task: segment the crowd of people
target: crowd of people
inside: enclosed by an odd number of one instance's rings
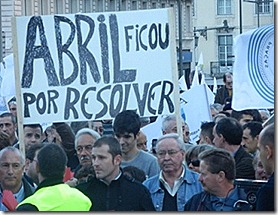
[[[125,110],[121,112],[112,120],[107,121],[67,122],[54,123],[46,128],[39,124],[33,124],[23,125],[23,138],[19,141],[17,131],[16,101],[12,99],[10,112],[2,113],[0,117],[0,211],[183,211],[274,211],[274,174],[275,160],[274,137],[274,124],[267,121],[270,115],[268,110],[250,110],[236,111],[231,108],[232,86],[232,73],[224,76],[224,86],[218,90],[214,103],[211,107],[212,122],[203,122],[200,126],[199,141],[192,142],[190,138],[190,126],[181,119],[181,128],[178,127],[176,115],[169,115],[163,118],[161,126],[161,137],[155,140],[152,148],[148,148],[146,135],[141,129],[153,120],[139,117],[135,110]],[[238,179],[243,179],[250,183],[257,182],[261,184],[255,194],[256,202],[250,202],[247,190],[235,183]],[[25,154],[20,150],[23,145]],[[182,131],[181,136],[178,129]]]

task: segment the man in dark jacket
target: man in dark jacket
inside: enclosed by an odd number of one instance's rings
[[[225,149],[226,150],[233,154],[235,160],[236,168],[236,178],[255,179],[255,173],[252,162],[254,158],[248,153],[247,153],[241,145],[243,133],[242,127],[239,122],[235,119],[230,117],[225,117],[227,118],[220,119],[216,124],[213,129],[213,133],[214,137],[213,142],[216,147]]]
[[[225,100],[227,100],[227,98],[232,98],[232,92],[233,78],[232,74],[228,72],[224,74],[223,79],[224,85],[218,89],[216,95],[215,94],[215,99],[214,103],[218,103],[223,105],[224,104],[225,106]]]
[[[185,207],[185,211],[247,211],[251,210],[251,206],[247,200],[247,196],[243,189],[240,189],[233,184],[235,177],[235,163],[234,159],[231,154],[227,151],[223,149],[214,148],[203,151],[198,157],[200,161],[200,173],[199,180],[203,187],[204,191],[200,193],[196,194],[186,203]]]
[[[111,136],[103,136],[94,143],[92,154],[93,165],[96,177],[85,183],[77,185],[76,188],[89,197],[92,202],[91,210],[94,211],[154,211],[154,208],[149,191],[140,183],[131,178],[124,176],[120,167],[121,159],[121,148],[117,139]]]
[[[256,210],[259,211],[275,211],[274,204],[274,189],[275,191],[274,182],[275,158],[275,149],[274,145],[275,145],[274,139],[275,131],[274,122],[263,129],[260,134],[259,139],[259,144],[260,158],[264,168],[267,174],[271,175],[268,181],[265,185],[261,187],[257,194]]]
[[[0,211],[8,211],[8,209],[3,203],[3,190],[10,190],[18,203],[22,201],[29,196],[33,194],[35,188],[31,186],[23,176],[25,161],[24,157],[21,152],[16,147],[8,146],[0,151],[0,181],[1,187],[0,196]],[[8,201],[11,202],[11,200]]]

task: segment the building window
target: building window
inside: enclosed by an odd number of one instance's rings
[[[49,8],[50,10],[49,0],[41,0],[37,3],[39,3],[38,6],[40,12],[38,13],[41,15],[48,15],[50,13]]]
[[[143,2],[142,3],[142,9],[147,9],[147,2],[145,1]]]
[[[259,14],[271,14],[271,5],[269,0],[256,0],[260,2],[259,5]],[[255,4],[255,13],[258,14],[257,4]]]
[[[157,5],[156,6],[157,3],[156,2],[152,2],[151,6],[152,5],[151,7],[153,8],[151,9],[155,9]]]
[[[219,36],[218,37],[218,53],[220,66],[232,66],[232,61],[230,60],[232,56],[233,50],[232,51],[233,43],[233,36],[231,35],[221,35]]]
[[[29,0],[24,0],[24,15],[27,16],[34,15],[33,12],[33,2]]]
[[[232,11],[231,2],[231,0],[217,0],[217,15],[231,15]]]
[[[125,11],[127,7],[126,6],[127,2],[126,4],[126,0],[121,0],[120,10],[123,11]]]
[[[131,10],[137,10],[137,1],[132,1],[131,4]]]
[[[83,5],[82,3],[83,7],[82,12],[87,13],[85,12],[89,13],[87,12],[93,12],[92,9],[93,4],[92,6],[92,0],[83,0]]]
[[[55,3],[55,13],[58,14],[63,14],[64,13],[64,9],[63,0],[56,0]]]
[[[115,0],[110,0],[110,1],[108,5],[109,11],[116,11],[116,5]]]
[[[79,0],[70,0],[69,5],[70,13],[76,13],[80,11],[79,6]]]

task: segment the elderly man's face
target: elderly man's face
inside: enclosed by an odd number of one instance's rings
[[[82,134],[79,138],[77,142],[77,148],[76,146],[77,155],[79,159],[81,165],[91,165],[92,163],[92,151],[93,145],[95,142],[97,140],[90,135],[88,134]]]
[[[0,182],[3,190],[4,189],[10,190],[14,193],[18,192],[20,187],[21,187],[21,183],[24,169],[24,165],[20,159],[20,155],[17,152],[13,151],[5,151],[0,160]]]
[[[160,167],[164,173],[165,172],[170,173],[179,171],[182,167],[182,163],[184,159],[185,155],[184,151],[181,150],[175,139],[171,138],[167,138],[162,140],[161,140],[157,147],[157,156]]]

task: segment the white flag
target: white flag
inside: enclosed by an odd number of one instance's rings
[[[198,70],[196,65],[195,69],[192,82],[191,84],[191,88],[195,86],[196,86],[200,85],[199,80],[199,75]]]
[[[201,83],[199,84],[206,84],[205,80],[205,76],[203,72],[201,72]]]
[[[203,55],[201,51],[199,58],[197,66],[198,70],[199,71],[203,71],[204,64],[203,59]]]
[[[217,92],[217,81],[215,76],[214,78],[214,82],[213,89],[213,93],[216,94]]]
[[[188,90],[187,85],[185,81],[185,79],[184,74],[178,81],[179,85],[179,89],[183,91],[184,91]]]
[[[211,90],[205,85],[198,85],[181,94],[180,93],[181,103],[180,105],[183,110],[184,111],[180,111],[186,115],[181,117],[185,120],[189,127],[190,131],[190,138],[192,143],[194,143],[199,139],[200,127],[202,122],[206,121],[210,121],[212,120],[210,110],[210,106],[209,104],[213,103],[214,98],[207,93]]]
[[[234,45],[235,59],[233,73],[233,89],[232,108],[236,110],[266,108],[274,108],[274,25],[267,25],[245,33],[240,35],[235,38]]]

